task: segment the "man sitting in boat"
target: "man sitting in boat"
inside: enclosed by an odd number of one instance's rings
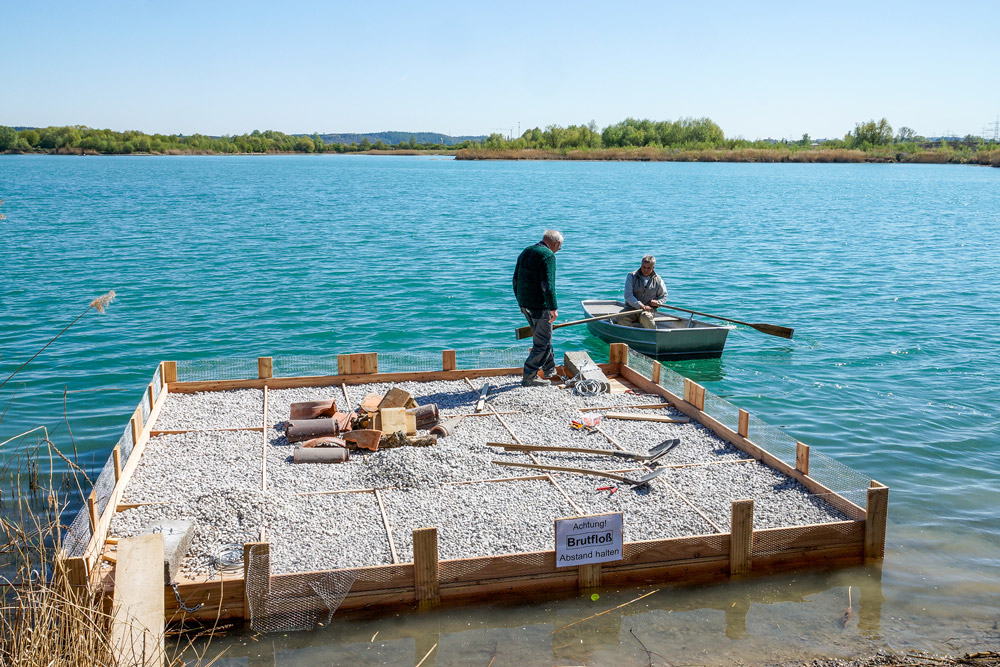
[[[639,326],[649,329],[655,329],[655,309],[662,304],[667,295],[667,291],[662,280],[655,271],[656,258],[651,255],[645,255],[642,259],[640,268],[628,274],[625,283],[625,300],[627,304],[626,310],[641,310],[642,312],[619,316],[615,320],[617,324],[627,326]]]

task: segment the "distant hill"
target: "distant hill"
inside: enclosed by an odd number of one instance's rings
[[[440,133],[426,132],[415,132],[388,131],[375,133],[336,133],[319,135],[326,144],[358,144],[366,137],[371,144],[380,141],[388,145],[394,145],[410,141],[410,137],[414,137],[417,143],[426,144],[433,144],[440,143],[446,145],[453,145],[467,141],[481,141],[487,138],[486,135],[470,136],[452,136]],[[310,134],[297,136],[313,136]]]

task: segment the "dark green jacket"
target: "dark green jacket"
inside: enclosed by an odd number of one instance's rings
[[[544,243],[540,242],[524,249],[518,258],[513,277],[513,288],[519,306],[532,310],[557,310],[556,285],[556,256]]]

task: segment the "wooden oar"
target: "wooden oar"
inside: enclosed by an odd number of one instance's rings
[[[764,333],[784,338],[791,339],[793,335],[794,329],[766,323],[751,323],[729,318],[665,304],[662,304],[658,307],[671,309],[711,318],[748,326]]]
[[[551,329],[556,329],[594,321],[608,319],[620,316],[642,312],[641,308],[635,310],[620,312],[573,321],[555,325]],[[533,330],[529,325],[516,329],[516,339],[519,340],[533,336]]]

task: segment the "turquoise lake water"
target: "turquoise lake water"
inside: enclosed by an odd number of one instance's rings
[[[406,664],[438,642],[436,664],[487,663],[496,651],[497,664],[613,664],[647,659],[637,640],[676,663],[718,664],[820,655],[849,655],[882,647],[943,650],[1000,644],[1000,378],[1000,169],[939,165],[784,165],[644,163],[463,162],[443,158],[348,156],[194,157],[72,157],[0,156],[0,267],[0,382],[100,295],[113,288],[119,296],[104,315],[89,313],[0,390],[0,442],[40,424],[91,470],[103,464],[159,361],[378,351],[502,348],[514,345],[513,329],[523,324],[511,293],[510,276],[517,253],[551,227],[566,234],[558,259],[560,320],[582,317],[581,299],[615,297],[643,254],[652,252],[674,305],[796,328],[790,342],[743,328],[731,333],[723,358],[668,364],[749,412],[892,489],[885,566],[663,592],[602,618],[598,625],[549,635],[554,628],[635,598],[642,590],[606,591],[596,603],[588,597],[522,605],[504,604],[335,623],[325,631],[230,642],[228,664],[253,664],[262,651],[275,664]],[[556,351],[582,347],[606,355],[606,347],[577,326],[556,332]],[[4,444],[0,457],[13,456],[35,442],[29,437]],[[851,586],[856,618],[839,627]]]

